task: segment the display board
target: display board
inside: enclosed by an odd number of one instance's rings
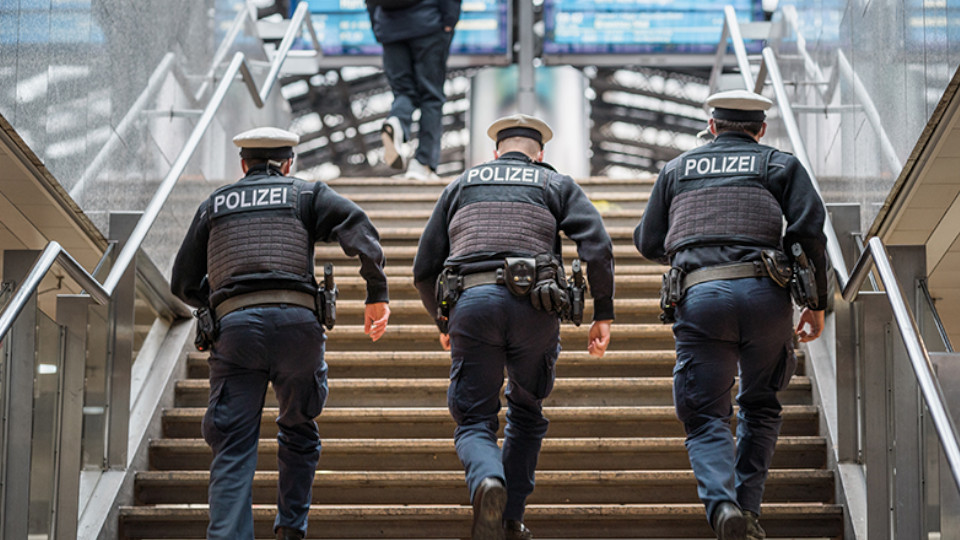
[[[461,17],[456,27],[451,48],[451,65],[467,63],[502,64],[510,63],[510,11],[509,0],[463,0],[461,7]],[[374,36],[364,0],[294,0],[291,7],[291,14],[302,1],[309,5],[312,20],[325,57],[379,56],[383,50]],[[476,62],[464,61],[464,57],[479,57]]]
[[[724,5],[733,5],[741,23],[764,20],[759,0],[544,0],[545,30],[544,55],[689,54],[708,54],[716,51],[724,21]],[[759,51],[761,44],[747,42],[748,50]]]

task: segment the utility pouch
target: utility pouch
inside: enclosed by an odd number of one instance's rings
[[[794,243],[791,247],[791,253],[793,257],[793,278],[790,283],[790,289],[792,298],[798,306],[803,308],[818,309],[818,292],[815,277],[815,269],[813,264],[808,259],[799,243]]]
[[[764,265],[770,278],[774,280],[780,287],[787,287],[793,275],[793,269],[786,255],[778,250],[766,249],[761,251],[761,258]]]
[[[316,304],[318,321],[329,330],[335,326],[336,320],[336,303],[339,291],[334,281],[332,263],[326,263],[324,269],[324,279],[323,284],[317,291],[317,300]]]
[[[205,307],[194,310],[193,314],[197,319],[196,333],[194,345],[197,350],[203,352],[208,351],[209,349],[216,340],[218,336],[217,325],[211,310]]]
[[[458,300],[462,286],[461,275],[451,268],[445,268],[438,276],[435,288],[437,299],[437,319],[448,318],[451,310]]]
[[[685,274],[683,270],[677,267],[671,267],[669,271],[663,275],[662,284],[660,294],[660,307],[662,311],[660,315],[660,320],[665,324],[670,324],[676,322],[675,315],[675,310],[677,305],[682,298],[683,294],[683,281]]]
[[[574,259],[571,264],[572,275],[568,287],[569,308],[566,312],[566,318],[576,326],[580,326],[582,322],[585,306],[585,282],[579,259]]]
[[[508,290],[516,296],[524,296],[528,295],[536,280],[536,262],[535,258],[509,257],[505,259],[505,264],[503,269],[504,283]]]

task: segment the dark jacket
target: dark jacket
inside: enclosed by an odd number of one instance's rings
[[[782,240],[783,247],[799,242],[810,260],[816,266],[816,278],[819,294],[819,306],[826,306],[827,282],[826,238],[824,234],[825,208],[806,171],[797,159],[789,153],[773,151],[768,166],[768,181],[770,191],[779,204],[787,225]],[[679,180],[678,168],[683,155],[670,162],[661,170],[640,223],[634,231],[634,244],[643,256],[649,259],[681,268],[687,272],[703,267],[735,262],[747,262],[760,260],[763,246],[738,244],[733,242],[694,246],[682,249],[670,257],[664,244],[670,227],[670,210]],[[740,150],[762,147],[749,134],[725,132],[708,145],[716,152],[736,152]]]
[[[614,265],[612,243],[599,213],[581,189],[570,176],[557,173],[551,168],[535,163],[522,153],[510,152],[501,156],[496,162],[536,168],[549,176],[544,198],[557,223],[557,228],[577,244],[579,257],[586,263],[589,287],[594,303],[594,320],[614,319]],[[432,316],[436,315],[435,281],[444,267],[451,264],[449,224],[461,206],[459,184],[467,179],[472,169],[466,171],[447,186],[437,203],[421,237],[413,269],[415,285],[427,310]],[[503,264],[502,255],[489,260],[456,265],[461,273],[470,273],[490,270]],[[560,239],[558,235],[554,243],[554,255],[558,260],[562,260]]]
[[[379,7],[367,6],[374,35],[378,42],[385,44],[421,37],[435,33],[443,32],[445,27],[455,27],[460,17],[461,0],[422,0],[415,5],[405,9],[393,10],[385,10]]]
[[[359,256],[361,265],[360,273],[367,283],[367,303],[388,301],[387,281],[383,269],[385,261],[378,233],[364,212],[353,202],[339,195],[322,182],[307,184],[300,197],[300,215],[309,236],[310,256],[313,260],[313,242],[338,242],[348,256]],[[171,279],[171,290],[178,298],[195,307],[215,306],[227,298],[258,290],[285,289],[298,290],[312,294],[317,291],[317,282],[311,277],[309,284],[287,279],[271,278],[268,274],[257,280],[249,281],[212,291],[207,288],[205,276],[208,272],[208,245],[210,234],[209,198],[199,206],[174,262]],[[283,178],[275,168],[269,172],[260,167],[250,169],[241,183]]]

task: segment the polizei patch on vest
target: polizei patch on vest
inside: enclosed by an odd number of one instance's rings
[[[697,155],[684,158],[681,163],[680,172],[681,179],[715,176],[746,176],[760,175],[761,153],[737,153],[735,154],[715,154]]]
[[[499,164],[494,164],[476,167],[466,172],[466,185],[473,185],[535,185],[542,186],[546,176],[538,167],[522,167]]]
[[[212,215],[219,216],[244,211],[271,209],[292,207],[293,203],[287,200],[292,189],[290,185],[257,186],[246,186],[228,190],[215,194],[212,203]]]

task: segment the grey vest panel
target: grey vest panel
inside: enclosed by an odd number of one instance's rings
[[[513,253],[526,253],[531,255],[552,252],[557,232],[556,219],[547,208],[526,202],[496,201],[479,201],[459,208],[449,224],[450,252],[451,258],[482,252]]]
[[[309,259],[312,251],[307,230],[299,219],[291,215],[260,215],[256,217],[218,220],[212,224],[208,251],[208,280],[213,291],[245,275],[269,275],[275,278],[303,281],[311,276],[314,270]]]
[[[779,203],[766,188],[758,186],[721,186],[696,189],[680,193],[673,198],[670,208],[670,225],[665,241],[666,252],[671,253],[693,244],[739,243],[775,247],[779,246],[782,229],[782,215]]]

